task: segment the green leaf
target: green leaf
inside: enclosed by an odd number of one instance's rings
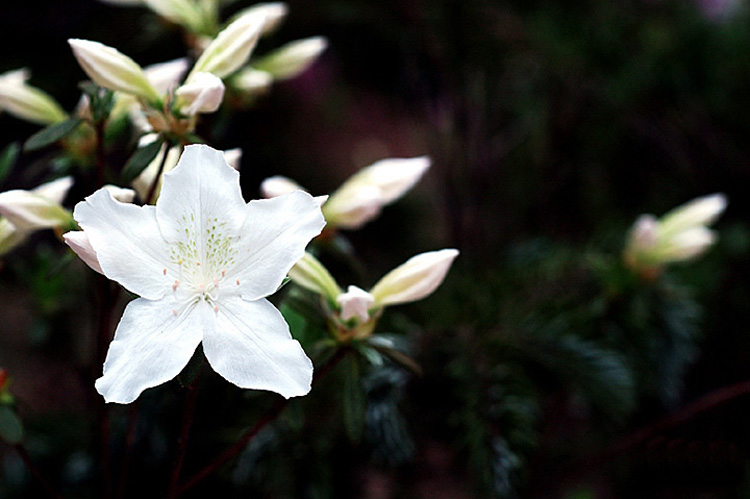
[[[12,445],[20,443],[23,439],[23,426],[15,411],[10,406],[0,406],[0,439]]]
[[[131,182],[152,162],[159,152],[165,139],[161,138],[140,148],[131,156],[123,168],[121,175],[122,181],[127,184]]]
[[[348,438],[355,443],[360,441],[363,431],[365,423],[366,407],[366,399],[364,390],[360,378],[360,370],[357,356],[349,355],[342,361],[345,369],[345,377],[343,385],[343,419],[344,425]]]
[[[0,152],[0,181],[4,180],[8,175],[12,169],[14,167],[21,150],[20,146],[18,142],[13,142]]]
[[[58,123],[49,126],[41,130],[28,138],[24,144],[24,151],[30,151],[37,150],[52,144],[60,140],[75,130],[83,121],[81,118],[74,117]]]

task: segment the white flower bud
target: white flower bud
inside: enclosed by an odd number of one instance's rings
[[[275,80],[283,80],[295,77],[309,68],[327,47],[327,40],[323,37],[318,36],[291,42],[275,50],[259,60],[254,62],[254,67],[270,74]]]
[[[187,58],[180,58],[170,61],[149,65],[143,69],[149,81],[156,90],[160,93],[165,94],[173,87],[177,86],[182,80],[189,66],[189,62]]]
[[[68,41],[78,62],[86,73],[94,82],[103,87],[142,97],[152,101],[160,100],[160,94],[149,81],[143,69],[129,57],[112,48],[97,42],[78,39],[70,39]]]
[[[276,175],[265,179],[261,182],[260,189],[261,195],[265,198],[272,198],[298,190],[305,191],[299,184],[288,178],[280,175]]]
[[[443,281],[454,260],[460,252],[455,249],[444,249],[437,251],[423,253],[413,257],[381,278],[370,291],[375,299],[375,306],[379,307],[410,302],[422,299],[432,293]]]
[[[189,0],[143,0],[143,3],[162,17],[174,23],[182,26],[192,31],[198,32],[202,28],[204,21],[202,13],[198,6],[193,2]]]
[[[63,226],[71,223],[72,219],[71,213],[63,207],[57,199],[61,199],[72,184],[72,177],[66,177],[44,185],[33,191],[29,191],[17,189],[0,193],[0,214],[6,217],[17,229],[25,231]]]
[[[270,88],[273,81],[273,76],[268,72],[258,70],[252,67],[248,67],[239,71],[232,77],[230,81],[233,88],[248,96],[255,96],[267,93]]]
[[[248,14],[261,15],[265,17],[265,23],[262,31],[261,36],[265,36],[277,30],[285,18],[288,12],[287,5],[281,2],[273,2],[271,3],[259,3],[238,12],[231,20],[234,20]]]
[[[332,194],[323,208],[326,219],[331,225],[342,228],[351,229],[358,228],[379,214],[384,205],[391,203],[402,196],[416,184],[430,166],[430,161],[427,156],[411,158],[393,158],[381,160],[361,170],[348,179],[338,190]]]
[[[304,256],[292,267],[288,274],[292,281],[301,286],[307,289],[317,293],[327,298],[329,302],[335,303],[338,297],[342,292],[335,280],[324,266],[311,254],[306,252]]]
[[[27,237],[28,232],[18,230],[8,219],[0,217],[0,256],[9,252],[25,240]]]
[[[375,301],[374,296],[362,289],[356,286],[351,285],[347,288],[347,292],[339,295],[336,300],[341,309],[340,315],[342,320],[347,321],[353,318],[357,318],[360,322],[364,322],[368,321],[370,317],[369,312]]]
[[[230,24],[216,36],[214,40],[209,44],[196,62],[188,78],[199,72],[211,73],[220,78],[228,76],[245,64],[256,45],[265,22],[265,15],[261,13],[250,13],[239,18]]]
[[[234,148],[227,150],[223,151],[224,158],[226,162],[236,170],[240,169],[242,154],[242,148]]]
[[[727,200],[723,194],[714,194],[696,199],[672,210],[658,220],[653,215],[643,215],[638,218],[630,231],[623,255],[627,265],[648,275],[659,269],[662,265],[673,262],[686,261],[700,256],[715,242],[716,236],[707,226],[715,221],[726,208]]]
[[[219,107],[223,99],[225,87],[220,78],[210,73],[203,72],[199,72],[192,75],[185,84],[179,87],[175,92],[182,104],[180,109],[183,114],[190,115],[194,115],[198,113],[210,113],[216,111]]]
[[[102,269],[98,260],[96,252],[91,245],[88,237],[84,231],[69,231],[62,235],[65,242],[76,254],[81,260],[98,273],[103,274]]]
[[[61,107],[50,95],[39,89],[25,83],[29,76],[27,69],[21,69],[3,73],[0,77],[0,109],[5,110],[17,117],[37,124],[46,125],[57,123],[63,121],[69,117]]]

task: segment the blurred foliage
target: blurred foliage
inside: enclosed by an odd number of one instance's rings
[[[454,246],[463,251],[442,288],[425,302],[389,310],[378,329],[421,368],[411,369],[365,344],[253,439],[239,459],[186,496],[195,497],[364,497],[381,485],[389,497],[668,497],[697,489],[712,497],[742,497],[748,495],[748,402],[741,398],[699,414],[612,458],[607,449],[704,394],[748,377],[750,338],[744,325],[750,305],[748,205],[749,151],[750,12],[741,1],[730,16],[706,17],[696,3],[673,1],[425,1],[320,0],[313,2],[290,1],[288,22],[258,50],[305,36],[325,34],[331,45],[319,64],[299,80],[283,83],[245,113],[213,115],[201,131],[218,148],[243,147],[242,183],[247,197],[256,193],[260,180],[275,173],[291,176],[316,194],[330,192],[355,169],[387,155],[431,155],[434,164],[421,186],[361,231],[345,235],[349,252],[326,252],[326,264],[341,282],[369,283],[407,256],[435,247]],[[88,296],[71,270],[81,269],[40,236],[4,261],[0,366],[13,367],[19,396],[12,409],[0,405],[2,432],[9,432],[16,414],[23,416],[27,445],[49,479],[68,497],[92,497],[98,477],[94,463],[99,452],[89,438],[91,395],[79,386],[86,374]],[[116,46],[144,65],[180,56],[183,47],[179,32],[141,8],[116,8],[89,0],[29,1],[9,5],[0,20],[0,42],[9,48],[0,71],[29,66],[35,83],[72,109],[78,97],[79,73],[65,41],[69,37],[91,38]],[[720,242],[707,257],[688,266],[675,267],[649,283],[627,273],[619,259],[624,233],[640,212],[661,213],[695,196],[717,191],[729,194],[729,211],[719,224]],[[183,399],[178,382],[144,393],[135,420],[123,406],[112,410],[110,449],[115,470],[125,465],[125,441],[131,442],[127,496],[161,497],[169,468]],[[272,396],[236,389],[202,366],[199,401],[185,471],[195,471],[262,416]],[[19,145],[39,129],[1,113],[0,175],[4,188],[35,186],[51,161],[61,173],[70,167],[48,149],[19,152]],[[306,293],[289,284],[276,298],[294,333],[318,366],[327,350],[325,317]],[[0,497],[38,497],[40,490],[8,446],[0,447]],[[125,159],[126,144],[112,144],[111,160]],[[22,366],[29,355],[42,356],[42,361]]]

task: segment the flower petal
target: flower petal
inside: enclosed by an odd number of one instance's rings
[[[92,269],[101,274],[103,273],[95,251],[91,245],[87,234],[83,231],[69,231],[62,236],[66,244],[75,252],[78,257]]]
[[[165,295],[171,284],[165,276],[162,270],[176,266],[169,260],[169,249],[160,232],[154,206],[139,206],[119,202],[113,199],[108,191],[101,189],[77,204],[74,211],[74,218],[86,233],[95,252],[104,274],[119,283],[132,292],[145,298],[158,299]]]
[[[176,377],[191,358],[203,335],[200,322],[195,320],[196,304],[185,304],[181,307],[175,307],[169,298],[154,301],[140,298],[129,303],[117,328],[114,339],[110,345],[104,365],[104,374],[95,383],[96,388],[106,401],[125,404],[134,401],[145,389],[160,385]],[[176,317],[173,310],[177,310]]]
[[[237,241],[237,258],[228,273],[239,280],[241,296],[247,300],[253,300],[270,295],[275,291],[294,264],[303,257],[305,248],[310,241],[321,232],[325,222],[319,206],[315,199],[306,192],[296,191],[285,195],[269,199],[251,201],[246,208],[247,216],[241,230],[242,239]]]
[[[206,357],[214,370],[229,381],[242,388],[268,390],[278,393],[286,398],[304,395],[310,391],[313,365],[298,342],[292,338],[289,329],[280,312],[267,300],[246,301],[236,296],[223,297],[216,312],[208,306],[199,306],[204,332],[203,347]]]

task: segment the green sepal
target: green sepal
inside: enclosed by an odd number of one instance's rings
[[[26,140],[23,147],[24,151],[30,151],[37,150],[55,143],[71,133],[84,121],[78,117],[73,117],[61,122],[46,127],[34,134]]]
[[[0,439],[12,445],[20,443],[23,439],[24,433],[23,426],[20,419],[13,408],[7,405],[0,405]]]
[[[164,139],[160,137],[158,139],[136,150],[126,163],[121,173],[121,178],[124,184],[129,184],[154,160],[161,149]]]

